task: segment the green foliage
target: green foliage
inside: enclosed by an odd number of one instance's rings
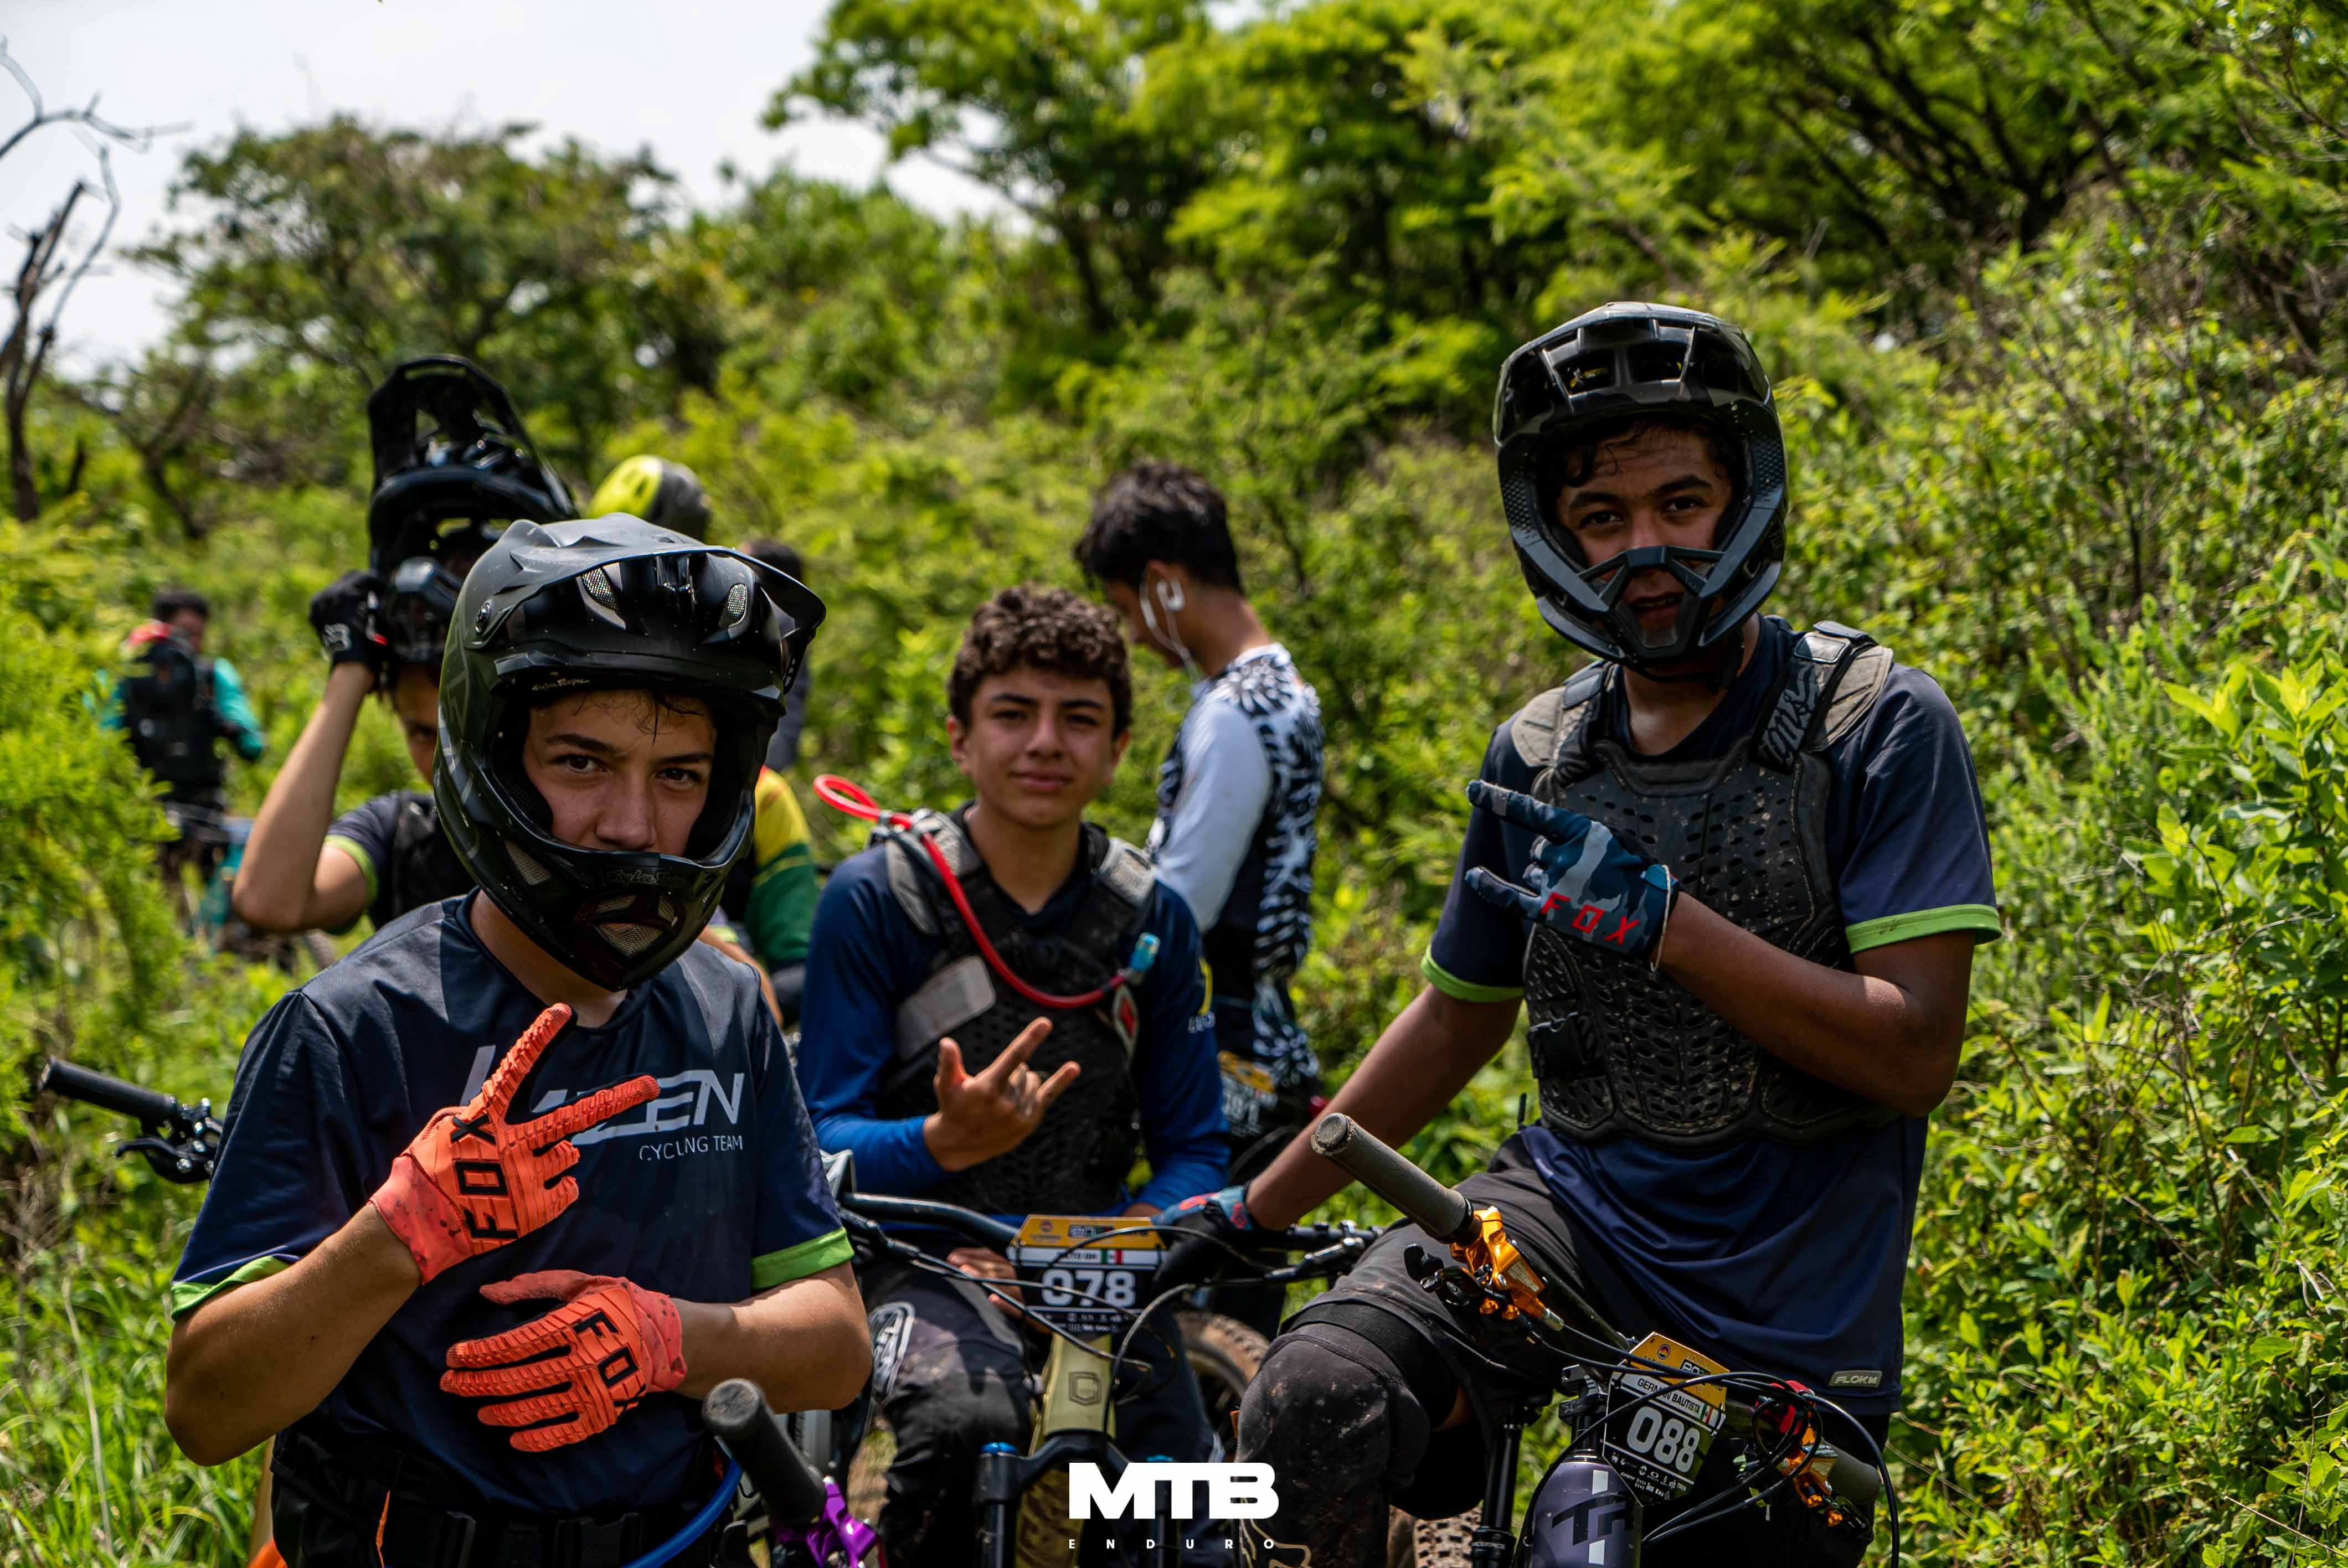
[[[2341,382],[2343,48],[2334,5],[1741,0],[1502,11],[1438,0],[1313,0],[1242,15],[1167,0],[841,1],[772,118],[827,107],[993,185],[1019,216],[942,222],[894,198],[777,173],[706,212],[679,212],[650,160],[517,152],[511,130],[433,136],[334,121],[208,148],[183,172],[192,224],[149,253],[191,289],[173,342],[134,370],[35,406],[42,493],[83,492],[0,540],[0,818],[23,826],[0,844],[0,1050],[71,1051],[187,1095],[221,1091],[237,1041],[282,982],[184,952],[143,873],[155,816],[83,704],[149,590],[181,579],[214,596],[213,647],[244,671],[273,748],[234,787],[254,804],[322,683],[303,608],[361,548],[360,393],[392,358],[448,348],[482,356],[581,477],[637,449],[680,456],[709,485],[720,538],[788,538],[833,612],[817,649],[809,768],[848,772],[890,804],[943,803],[961,784],[941,742],[945,669],[972,606],[1010,580],[1078,580],[1067,550],[1099,481],[1142,455],[1197,465],[1227,490],[1251,592],[1321,692],[1330,746],[1314,948],[1299,1003],[1335,1079],[1411,997],[1467,812],[1459,792],[1498,723],[1576,661],[1529,610],[1498,511],[1481,426],[1498,356],[1530,333],[1610,296],[1711,306],[1753,329],[1787,420],[1796,508],[1780,610],[1860,624],[1941,680],[1969,726],[1992,824],[2009,938],[1980,953],[1960,1084],[1938,1116],[1918,1216],[1900,1461],[1912,1555],[1927,1563],[2261,1564],[2322,1561],[2348,1532],[2348,1338],[2340,1177],[2348,1097],[2348,575]],[[12,1103],[0,1136],[16,1148],[5,1378],[6,1562],[81,1553],[95,1532],[125,1561],[235,1560],[249,1470],[201,1473],[171,1458],[157,1416],[160,1293],[190,1200],[108,1160],[89,1119]],[[1412,1146],[1443,1176],[1472,1170],[1513,1125],[1526,1061],[1514,1042]],[[1101,815],[1138,835],[1185,689],[1144,654],[1134,744]],[[345,804],[410,781],[393,728],[367,719],[340,784]],[[851,824],[810,812],[829,855],[856,847]]]
[[[2348,883],[2338,847],[2348,816],[2337,783],[2348,756],[2348,629],[2337,531],[2292,558],[2243,608],[2272,657],[2207,656],[2184,629],[2140,628],[2066,712],[2085,762],[2066,772],[2029,764],[2004,798],[1998,847],[2027,948],[2000,957],[2030,982],[1991,985],[1960,1098],[1941,1119],[1910,1308],[1912,1435],[1920,1523],[1959,1561],[2218,1563],[2325,1561],[2348,1516],[2340,1451],[2348,1358],[2336,1282],[2343,1277],[2341,1171]]]

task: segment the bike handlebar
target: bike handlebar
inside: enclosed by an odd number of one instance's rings
[[[56,1058],[47,1058],[36,1086],[36,1091],[53,1092],[128,1116],[148,1127],[168,1127],[180,1120],[195,1121],[195,1116],[172,1097]]]
[[[1343,1112],[1324,1113],[1312,1132],[1312,1146],[1437,1241],[1464,1240],[1474,1234],[1473,1206],[1462,1194],[1439,1183]]]
[[[910,1197],[850,1191],[840,1195],[839,1202],[844,1214],[869,1221],[916,1225],[953,1232],[970,1242],[1006,1253],[1016,1242],[1020,1228],[962,1206]],[[1344,1226],[1317,1225],[1266,1233],[1252,1241],[1265,1251],[1311,1252],[1334,1245],[1350,1234]]]
[[[843,1209],[870,1220],[916,1224],[955,1232],[970,1241],[1005,1253],[1016,1241],[1018,1228],[960,1205],[889,1194],[854,1192],[843,1194],[839,1201]]]
[[[703,1417],[707,1427],[765,1501],[770,1520],[778,1527],[803,1529],[821,1519],[827,1500],[825,1484],[787,1434],[780,1420],[769,1410],[761,1387],[747,1378],[732,1378],[719,1384],[703,1399]]]
[[[1883,1477],[1875,1467],[1853,1456],[1837,1450],[1829,1467],[1827,1484],[1833,1493],[1862,1507],[1871,1505],[1882,1490]]]

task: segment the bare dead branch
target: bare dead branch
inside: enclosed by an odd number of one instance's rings
[[[31,114],[27,120],[0,142],[1,159],[35,132],[47,125],[67,124],[78,125],[110,141],[140,151],[148,150],[158,138],[189,128],[188,123],[139,127],[123,126],[98,114],[98,97],[95,94],[85,107],[50,111],[32,77],[8,51],[5,37],[0,37],[0,68],[5,68],[30,99]]]

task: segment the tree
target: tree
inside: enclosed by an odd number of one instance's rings
[[[105,247],[121,206],[110,165],[110,144],[144,150],[165,128],[131,128],[100,117],[96,96],[80,108],[49,109],[32,78],[0,42],[0,63],[30,99],[31,111],[26,122],[0,141],[0,161],[45,127],[76,126],[97,160],[99,184],[77,178],[43,223],[26,235],[26,251],[8,292],[13,313],[7,335],[0,341],[0,408],[5,408],[11,505],[15,516],[27,520],[38,516],[42,504],[26,430],[29,405],[46,372],[63,314],[76,286]],[[77,254],[68,239],[76,212],[83,199],[103,196],[108,207],[96,238]],[[78,456],[71,474],[79,473]]]
[[[814,64],[775,95],[765,119],[771,128],[787,123],[803,103],[865,121],[886,134],[892,159],[921,152],[998,191],[1056,239],[1077,284],[1088,326],[1099,335],[1154,309],[1160,277],[1174,259],[1169,231],[1176,214],[1202,180],[1203,169],[1187,134],[1138,116],[1135,104],[1157,52],[1207,34],[1207,6],[1200,0],[839,0],[828,16]]]
[[[186,288],[180,354],[245,378],[298,377],[323,369],[342,389],[353,434],[362,397],[396,363],[423,353],[455,353],[480,362],[510,387],[547,447],[583,473],[614,428],[672,405],[679,385],[710,380],[717,355],[705,290],[659,300],[670,177],[644,154],[608,162],[572,141],[531,159],[515,148],[531,128],[512,124],[485,133],[439,135],[373,128],[345,115],[276,136],[248,130],[188,159],[172,198],[200,209],[198,222],[138,253]]]

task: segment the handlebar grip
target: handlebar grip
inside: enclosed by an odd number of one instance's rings
[[[780,1420],[768,1409],[761,1388],[748,1379],[732,1378],[719,1384],[704,1399],[703,1416],[707,1428],[736,1460],[764,1500],[771,1521],[778,1527],[805,1527],[821,1517],[826,1501],[825,1484],[788,1437]]]
[[[54,1058],[47,1058],[36,1087],[37,1091],[53,1092],[129,1117],[147,1126],[169,1127],[180,1114],[182,1109],[172,1097]]]
[[[1872,1503],[1883,1489],[1882,1476],[1873,1466],[1853,1455],[1837,1450],[1829,1466],[1827,1481],[1829,1491],[1857,1506],[1864,1507]]]
[[[1324,1113],[1312,1132],[1312,1145],[1316,1153],[1332,1161],[1436,1239],[1446,1242],[1468,1236],[1473,1231],[1473,1210],[1468,1199],[1456,1190],[1444,1185],[1342,1112]]]

